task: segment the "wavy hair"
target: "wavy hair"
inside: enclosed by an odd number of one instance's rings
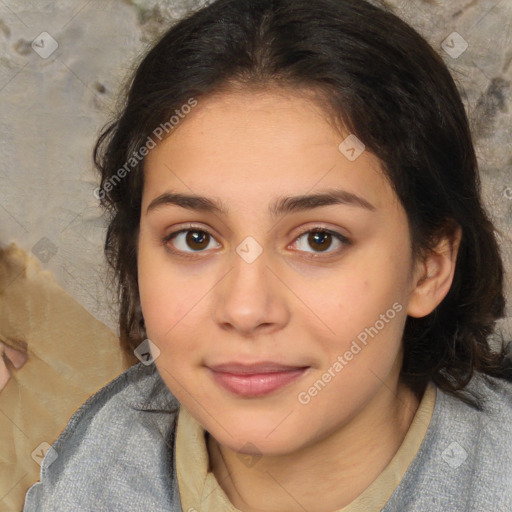
[[[462,234],[453,282],[447,296],[432,313],[422,318],[407,317],[403,338],[404,355],[400,379],[417,393],[430,380],[445,391],[466,400],[461,393],[475,372],[512,381],[512,370],[502,338],[500,349],[491,348],[497,319],[504,317],[503,265],[494,227],[482,204],[478,166],[466,113],[455,83],[441,57],[414,29],[390,12],[362,0],[218,0],[173,24],[141,59],[126,88],[118,114],[102,129],[94,150],[94,162],[101,176],[100,200],[109,217],[105,253],[116,280],[119,300],[119,327],[123,347],[133,350],[146,336],[139,298],[137,275],[137,242],[143,185],[143,159],[127,169],[126,164],[160,126],[192,98],[200,101],[208,96],[237,88],[278,88],[309,92],[334,124],[355,134],[382,163],[383,171],[408,215],[412,255],[418,259],[434,248],[438,240],[460,225]],[[128,171],[119,179],[122,166]]]

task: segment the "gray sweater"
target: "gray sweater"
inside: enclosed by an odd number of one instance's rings
[[[169,391],[154,365],[148,366],[138,362],[91,397],[79,408],[47,453],[42,463],[40,480],[27,491],[23,512],[70,511],[112,512],[121,511],[182,512],[177,482],[174,449],[179,402]],[[422,444],[412,463],[382,512],[512,512],[512,383],[497,379],[485,379],[477,373],[466,389],[477,393],[484,400],[484,410],[480,411],[438,389],[432,419]]]

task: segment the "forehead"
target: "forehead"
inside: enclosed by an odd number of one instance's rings
[[[355,194],[362,195],[375,205],[394,200],[393,194],[382,172],[379,160],[366,150],[354,160],[347,158],[347,154],[340,150],[340,145],[350,133],[337,130],[328,116],[311,96],[287,91],[272,90],[268,91],[239,91],[221,94],[199,100],[197,105],[162,142],[147,155],[145,162],[145,195],[156,196],[164,187],[205,194],[214,190],[217,197],[224,195],[247,200],[257,193],[269,199],[269,193],[274,191],[278,195],[289,195],[294,192],[304,194],[317,188],[342,187]]]
[[[183,117],[167,138],[161,143],[154,153],[164,147],[171,148],[179,145],[181,150],[192,149],[196,152],[201,148],[209,149],[211,153],[220,156],[222,151],[214,151],[215,147],[229,145],[231,151],[221,156],[228,158],[232,155],[238,157],[244,153],[248,156],[261,154],[259,150],[263,150],[266,155],[273,148],[286,155],[287,150],[296,149],[297,144],[301,144],[306,151],[310,145],[321,144],[331,144],[335,142],[332,131],[328,126],[325,114],[315,103],[294,93],[274,92],[260,92],[240,91],[212,96],[199,99],[198,104],[191,112]]]

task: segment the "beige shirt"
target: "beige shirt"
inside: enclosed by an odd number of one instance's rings
[[[185,408],[181,405],[178,418],[176,446],[176,457],[177,475],[182,507],[185,512],[192,510],[204,512],[241,512],[230,501],[218,483],[213,473],[208,470],[209,462],[204,429],[188,412]],[[368,512],[379,511],[384,507],[403,477],[408,467],[414,458],[427,431],[432,415],[436,398],[436,387],[429,383],[408,431],[399,449],[383,471],[357,498],[337,512]]]

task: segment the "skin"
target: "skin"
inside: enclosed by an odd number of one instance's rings
[[[203,99],[178,127],[146,157],[138,252],[140,298],[149,338],[161,351],[154,362],[169,389],[210,434],[207,444],[212,470],[232,503],[242,511],[331,511],[349,504],[382,472],[400,446],[419,405],[418,397],[398,382],[402,358],[401,339],[407,315],[425,317],[441,302],[451,285],[460,235],[440,242],[439,247],[420,263],[412,260],[406,214],[382,172],[378,159],[366,150],[352,162],[337,148],[349,133],[340,133],[327,121],[324,112],[309,99],[287,90],[248,91],[238,90]],[[215,382],[207,366],[234,361],[260,361],[264,360],[309,367],[305,374],[284,387],[259,399],[235,396]],[[315,193],[342,188],[374,205],[373,211],[351,204],[337,204],[271,217],[268,206],[280,197]],[[347,350],[360,333],[377,322],[396,302],[403,307],[308,404],[299,403],[298,394],[308,390]],[[166,191],[217,198],[227,208],[227,214],[191,210],[170,203],[148,210],[148,206]],[[190,227],[211,233],[203,244],[186,243],[185,233],[163,244],[164,236]],[[255,239],[263,252],[250,264],[235,251],[248,235]],[[351,241],[348,245],[332,237],[316,245],[303,233],[318,227],[338,232]],[[239,455],[239,451],[261,457],[249,468]]]

